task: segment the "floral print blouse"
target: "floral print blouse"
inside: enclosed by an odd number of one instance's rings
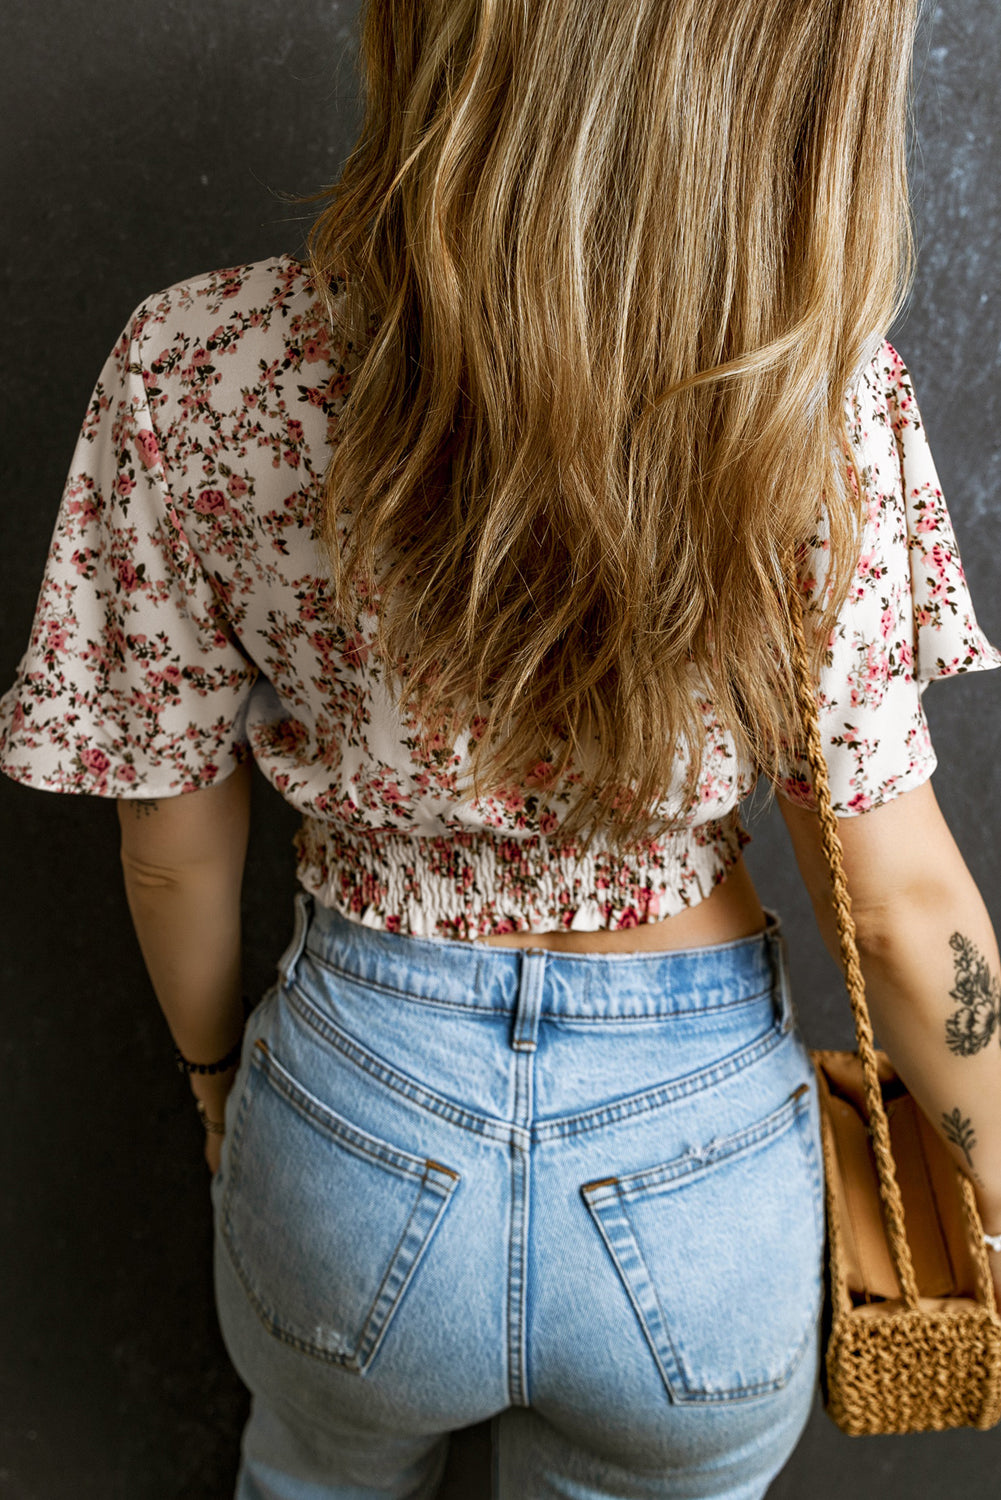
[[[329,578],[313,531],[325,468],[357,355],[331,325],[300,261],[284,256],[198,276],[147,298],[129,320],[98,376],[58,510],[28,646],[0,706],[0,769],[16,781],[52,791],[120,798],[161,798],[211,786],[249,757],[303,818],[295,838],[298,880],[323,903],[368,926],[408,934],[470,939],[503,932],[627,928],[669,916],[700,901],[724,878],[748,841],[737,806],[756,781],[703,701],[706,735],[699,800],[683,827],[624,861],[597,840],[586,857],[560,837],[560,811],[570,796],[513,785],[490,797],[459,803],[470,739],[429,744],[419,725],[398,712],[372,648],[374,616],[337,621],[326,608]],[[1001,665],[977,623],[907,369],[887,342],[846,398],[868,503],[866,538],[853,587],[829,644],[818,700],[835,812],[859,814],[927,780],[936,764],[920,696],[930,679]],[[782,791],[794,801],[810,801],[807,766],[792,759],[783,768]],[[823,590],[826,544],[822,526],[810,543],[807,594]],[[661,811],[680,810],[672,792]]]

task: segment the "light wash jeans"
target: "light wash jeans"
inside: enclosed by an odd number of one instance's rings
[[[216,1305],[227,1352],[253,1399],[242,1441],[236,1500],[353,1500],[434,1496],[444,1468],[449,1431],[492,1418],[496,1500],[680,1497],[758,1500],[790,1456],[808,1420],[818,1377],[823,1276],[823,1173],[815,1080],[790,999],[785,941],[772,911],[764,934],[710,947],[644,955],[565,955],[391,934],[352,923],[298,893],[295,930],[273,986],[251,1015],[227,1112],[221,1166],[212,1183]]]

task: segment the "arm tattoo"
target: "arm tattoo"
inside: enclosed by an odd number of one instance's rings
[[[987,1045],[996,1029],[1001,1032],[1001,979],[991,974],[988,964],[971,940],[955,931],[949,941],[955,955],[956,985],[949,993],[952,998],[960,1002],[960,1006],[945,1023],[946,1041],[951,1051],[962,1056],[972,1055]]]
[[[158,810],[158,801],[154,799],[138,799],[131,802],[136,818],[150,815]]]
[[[976,1144],[975,1134],[969,1117],[962,1117],[959,1109],[955,1108],[950,1114],[942,1113],[942,1129],[947,1139],[963,1151],[968,1165],[972,1168],[970,1151]]]

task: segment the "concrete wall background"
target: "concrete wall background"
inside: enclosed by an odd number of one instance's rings
[[[0,1147],[0,1495],[18,1500],[214,1500],[231,1493],[247,1395],[228,1363],[215,1320],[211,1286],[211,1212],[200,1125],[143,968],[121,887],[113,803],[41,794],[0,778],[0,879],[6,918],[0,961],[4,1006]],[[2,53],[5,205],[0,255],[3,294],[0,692],[9,684],[25,644],[65,470],[95,375],[130,310],[146,295],[182,277],[300,247],[309,212],[282,199],[333,179],[356,133],[353,71],[355,0],[213,0],[106,0],[101,6],[7,0]],[[1001,323],[996,292],[1000,212],[1001,15],[994,0],[927,5],[919,52],[913,187],[920,256],[915,294],[893,337],[912,371],[982,626],[1001,644],[997,556],[1001,540]],[[983,1500],[997,1492],[1001,1432],[847,1440],[817,1407],[797,1454],[769,1492],[774,1500],[856,1494],[890,1500]],[[934,788],[997,925],[1001,917],[997,743],[1001,712],[998,680],[982,675],[935,686],[925,700],[940,761]],[[754,822],[749,862],[764,899],[785,915],[802,1027],[810,1045],[852,1045],[848,1003],[816,934],[777,814]],[[252,994],[265,990],[290,931],[295,816],[258,777],[245,891],[246,977]],[[477,1428],[455,1442],[446,1495],[486,1498],[486,1434]]]

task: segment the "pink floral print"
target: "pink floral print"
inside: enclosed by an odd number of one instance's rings
[[[372,610],[350,620],[333,619],[315,527],[325,467],[359,354],[330,323],[301,262],[286,256],[198,276],[146,299],[129,320],[94,386],[54,527],[28,646],[0,706],[0,769],[16,781],[54,791],[120,798],[170,797],[214,784],[249,757],[303,818],[295,839],[299,883],[352,920],[394,932],[464,939],[504,932],[627,928],[669,916],[705,898],[726,875],[749,840],[738,806],[756,781],[701,699],[706,735],[697,803],[681,807],[681,778],[660,809],[684,824],[624,862],[598,840],[586,857],[559,834],[573,779],[552,787],[546,765],[487,799],[459,801],[468,770],[469,734],[450,744],[397,711],[375,652]],[[865,542],[853,587],[830,640],[818,693],[836,813],[859,814],[927,779],[936,764],[920,699],[928,680],[1001,664],[978,625],[908,374],[894,348],[885,343],[846,399],[868,502]],[[822,598],[828,548],[822,519],[799,558],[806,604]],[[796,802],[810,802],[807,766],[789,753],[780,791]]]

